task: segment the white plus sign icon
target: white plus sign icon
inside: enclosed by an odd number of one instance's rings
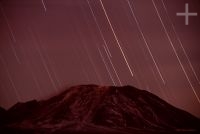
[[[183,13],[178,13],[175,15],[180,16],[185,16],[185,25],[189,25],[189,16],[197,16],[197,13],[196,12],[194,13],[189,12],[188,2],[187,4],[186,2],[185,7],[185,12]]]

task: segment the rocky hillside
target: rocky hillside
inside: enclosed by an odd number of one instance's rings
[[[1,123],[1,133],[17,133],[21,134],[26,133],[40,134],[47,133],[57,134],[76,133],[90,133],[99,134],[103,133],[122,134],[163,134],[167,133],[171,134],[176,133],[192,133],[200,133],[200,120],[192,115],[182,110],[178,109],[167,103],[158,97],[144,90],[137,89],[131,86],[117,87],[111,87],[92,85],[83,85],[79,86],[75,86],[70,88],[56,96],[44,101],[36,101],[36,100],[24,103],[18,103],[7,111],[1,110],[1,116],[3,120]]]

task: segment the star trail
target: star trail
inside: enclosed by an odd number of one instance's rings
[[[171,0],[153,0],[149,1],[141,0],[28,0],[0,0],[0,67],[0,107],[8,108],[20,100],[22,102],[34,99],[41,100],[58,93],[68,87],[73,85],[86,84],[111,85],[116,86],[130,85],[152,92],[173,105],[188,111],[200,118],[200,54],[199,38],[200,34],[199,27],[200,21],[199,16],[190,18],[189,26],[184,25],[184,17],[177,17],[176,12],[184,12],[185,2],[189,4],[191,12],[200,12],[199,4],[198,0],[185,1]]]
[[[152,0],[154,6],[157,14],[162,25],[166,35],[169,41],[174,53],[175,54],[180,65],[182,70],[183,70],[183,72],[185,76],[188,81],[189,84],[191,88],[194,93],[194,94],[200,104],[200,100],[192,84],[186,71],[182,63],[176,50],[174,46],[170,37],[169,38],[169,33],[168,33],[164,24],[161,17],[155,4],[154,0]]]

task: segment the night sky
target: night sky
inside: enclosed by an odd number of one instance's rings
[[[59,93],[66,87],[82,84],[115,85],[115,86],[130,85],[152,92],[171,104],[200,117],[200,24],[200,0],[0,0],[0,106],[6,108],[10,107],[18,101],[23,102],[34,99],[45,99],[52,95]],[[189,12],[197,12],[198,16],[189,17],[189,25],[185,25],[185,17],[176,15],[176,13],[185,12],[185,3],[189,3]]]

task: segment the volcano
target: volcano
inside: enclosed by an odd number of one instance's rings
[[[1,119],[0,124],[0,133],[17,134],[83,134],[154,134],[194,134],[200,133],[200,120],[192,115],[169,104],[155,95],[147,91],[138,89],[134,87],[130,86],[117,87],[111,86],[85,85],[81,85],[77,86],[74,86],[67,89],[63,92],[47,100],[39,101],[34,100],[24,103],[17,103],[7,111],[1,108],[0,109],[0,115]]]

